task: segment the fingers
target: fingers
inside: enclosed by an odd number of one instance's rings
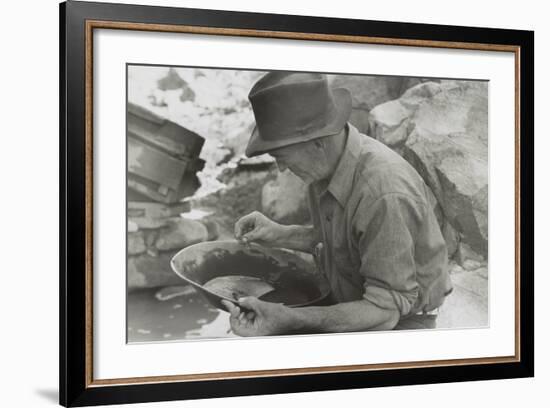
[[[261,315],[262,307],[262,303],[264,303],[255,297],[250,296],[248,297],[244,297],[239,299],[238,301],[241,308],[247,309],[252,312],[256,315]]]
[[[254,313],[252,313],[252,314],[252,318],[249,319],[248,315],[251,314],[251,312],[247,312],[249,313],[243,311],[243,312],[240,313],[238,318],[239,322],[242,326],[245,326],[250,323],[251,319],[252,321],[254,317]]]
[[[256,317],[255,312],[248,310],[243,310],[238,306],[234,305],[232,302],[225,300],[221,300],[223,306],[227,309],[230,314],[231,325],[235,328],[235,323],[239,326],[244,327],[248,326],[253,323]]]
[[[233,303],[226,300],[221,300],[222,305],[223,305],[228,312],[231,313],[231,312],[235,307],[235,305]]]
[[[235,224],[234,232],[236,239],[242,239],[243,235],[257,227],[256,226],[256,216],[255,212],[254,212],[240,218]]]
[[[265,215],[257,211],[255,211],[238,220],[235,225],[235,238],[240,241],[247,243],[255,241],[258,242],[269,240],[270,230],[269,226],[270,222]]]
[[[232,319],[236,319],[239,317],[240,311],[241,313],[240,308],[231,302],[226,300],[221,300],[221,302],[230,314]]]
[[[271,246],[275,244],[280,236],[280,225],[274,222],[258,211],[254,211],[238,220],[235,225],[235,238],[242,243],[247,244],[254,242],[264,245]]]
[[[241,322],[242,323],[247,321],[251,321],[255,319],[256,315],[256,314],[254,311],[246,310],[241,309],[241,313],[239,315],[239,319]]]
[[[264,240],[266,238],[265,236],[266,234],[259,228],[257,228],[253,230],[249,232],[248,232],[241,236],[241,241],[242,239],[243,243],[247,244],[251,242],[260,241]]]

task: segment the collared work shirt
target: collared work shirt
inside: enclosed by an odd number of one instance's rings
[[[329,181],[314,182],[309,187],[309,202],[314,226],[323,245],[318,263],[330,282],[334,299],[338,302],[345,302],[364,299],[383,309],[399,310],[401,317],[438,308],[452,288],[447,268],[448,259],[446,245],[434,213],[427,186],[414,168],[390,148],[370,137],[359,133],[352,125],[348,124],[348,133],[345,149],[334,173]]]

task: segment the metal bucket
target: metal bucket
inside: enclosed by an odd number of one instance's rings
[[[183,249],[174,256],[171,261],[171,267],[177,275],[200,291],[213,306],[225,310],[220,300],[225,299],[235,303],[235,299],[230,299],[206,289],[203,285],[212,279],[223,276],[246,276],[259,278],[273,286],[275,290],[261,300],[281,303],[290,307],[298,307],[310,305],[326,304],[330,291],[330,286],[324,275],[316,271],[314,266],[290,251],[282,249],[267,248],[256,244],[245,246],[235,241],[214,241],[196,244]]]

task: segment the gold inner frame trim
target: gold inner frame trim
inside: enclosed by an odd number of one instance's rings
[[[213,380],[297,375],[413,368],[469,365],[478,364],[512,363],[521,361],[520,348],[520,181],[520,46],[511,45],[439,41],[433,40],[402,39],[375,37],[260,30],[172,25],[94,20],[86,20],[85,32],[86,59],[85,64],[85,107],[85,148],[86,162],[85,189],[86,205],[85,262],[86,308],[85,325],[86,329],[85,362],[85,387],[100,387],[105,386]],[[515,354],[510,356],[386,363],[292,368],[284,369],[220,372],[146,377],[135,377],[108,379],[93,379],[93,372],[93,33],[93,29],[114,29],[138,31],[161,32],[284,39],[405,46],[504,52],[513,52],[515,59],[515,295]]]

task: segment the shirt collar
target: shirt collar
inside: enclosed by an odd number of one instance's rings
[[[343,208],[346,205],[352,191],[353,184],[352,182],[357,164],[360,150],[360,135],[357,129],[352,125],[348,123],[348,136],[344,150],[339,160],[337,167],[330,180],[327,189],[336,199]]]

